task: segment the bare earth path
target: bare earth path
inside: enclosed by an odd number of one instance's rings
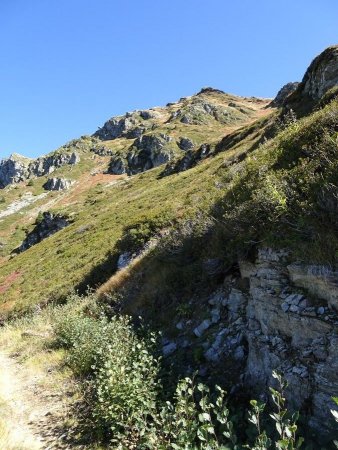
[[[63,441],[64,437],[57,426],[56,417],[60,416],[60,409],[62,409],[62,401],[58,396],[42,389],[39,385],[39,376],[34,373],[4,352],[0,351],[0,450],[36,450],[82,448],[82,446],[69,446]]]

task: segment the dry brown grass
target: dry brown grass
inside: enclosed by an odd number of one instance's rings
[[[117,271],[110,279],[100,286],[98,290],[97,289],[97,294],[100,299],[104,298],[113,292],[117,291],[127,284],[129,280],[133,278],[135,274],[139,271],[141,263],[144,258],[144,253],[132,260],[128,266]]]

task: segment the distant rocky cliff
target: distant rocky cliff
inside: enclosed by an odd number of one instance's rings
[[[38,158],[34,160],[22,157],[22,156],[14,154],[9,157],[11,158],[0,160],[0,189],[5,187],[8,185],[29,179],[33,177],[37,177],[52,173],[58,168],[64,165],[73,165],[79,163],[79,156],[74,152],[55,152],[53,154]]]

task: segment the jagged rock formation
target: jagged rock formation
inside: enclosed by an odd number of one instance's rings
[[[304,110],[306,113],[323,98],[323,96],[338,85],[338,45],[329,47],[313,60],[306,72],[301,82],[297,88],[292,94],[288,96],[285,106],[291,108]]]
[[[136,139],[133,145],[131,146],[125,159],[119,155],[113,156],[108,169],[108,173],[115,174],[120,174],[125,173],[131,175],[145,171],[163,164],[171,160],[178,150],[177,146],[172,137],[162,133],[160,134],[151,134],[142,136]]]
[[[74,152],[56,152],[52,154],[33,160],[16,155],[12,155],[10,158],[1,160],[0,163],[0,188],[3,188],[10,184],[16,183],[37,176],[37,177],[52,173],[58,168],[64,165],[73,165],[78,163],[80,159],[78,154]]]
[[[111,140],[122,137],[133,139],[140,137],[146,130],[150,128],[152,124],[148,121],[157,117],[156,111],[147,110],[149,111],[141,111],[129,112],[122,116],[113,117],[104,124],[93,136],[103,140]]]
[[[273,107],[279,107],[283,106],[288,96],[295,92],[298,87],[300,83],[298,82],[289,82],[280,89],[277,94],[273,101],[269,104]]]
[[[42,214],[42,219],[38,222],[33,230],[29,233],[27,235],[25,239],[17,250],[18,253],[22,252],[28,249],[34,245],[40,242],[46,238],[54,234],[64,228],[70,224],[69,220],[65,217],[61,215],[52,213],[47,211]]]
[[[29,166],[29,170],[30,176],[42,176],[54,172],[56,169],[65,165],[73,165],[77,164],[80,160],[80,158],[78,154],[74,152],[68,153],[59,152],[39,158],[32,162]]]
[[[160,175],[162,177],[167,176],[187,170],[195,166],[199,162],[204,159],[210,156],[212,152],[211,146],[207,144],[203,144],[197,151],[191,150],[187,150],[182,158],[175,160],[171,162],[168,162],[163,171]]]
[[[338,84],[338,45],[328,48],[317,57],[312,62],[305,74],[301,84],[302,93],[307,95],[314,100],[319,100],[329,89]]]
[[[0,187],[1,189],[5,187],[10,184],[19,182],[25,180],[29,175],[28,168],[31,160],[22,157],[19,155],[13,154],[7,159],[2,159],[0,162]]]
[[[43,186],[44,190],[57,191],[65,190],[69,189],[72,184],[72,181],[66,179],[54,177],[55,178],[49,178],[45,184]]]

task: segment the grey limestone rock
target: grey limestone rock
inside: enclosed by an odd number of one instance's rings
[[[8,159],[4,159],[0,160],[0,188],[3,188],[10,184],[19,182],[24,180],[28,178],[29,174],[28,168],[30,163],[29,159],[21,157],[20,155],[12,154]]]
[[[192,140],[188,138],[184,137],[181,137],[179,140],[178,145],[180,149],[184,151],[191,150],[195,147],[195,146]]]
[[[59,151],[33,160],[22,157],[19,155],[13,155],[9,158],[0,161],[0,188],[4,188],[8,185],[29,179],[33,177],[37,177],[49,174],[53,172],[58,168],[64,165],[72,165],[77,164],[80,160],[79,155],[75,152],[67,152]]]
[[[129,149],[125,159],[118,155],[112,157],[109,167],[108,172],[114,174],[126,173],[129,175],[140,173],[163,164],[171,160],[175,153],[176,144],[171,137],[165,134],[151,134],[147,135],[144,135],[136,139],[133,145]]]
[[[33,230],[29,233],[27,235],[25,239],[17,250],[18,253],[22,252],[28,249],[34,245],[40,242],[46,238],[54,234],[69,225],[70,223],[68,219],[61,215],[52,213],[47,211],[42,214],[42,219],[38,222]]]
[[[72,181],[63,178],[59,178],[55,177],[56,178],[49,178],[45,184],[44,183],[43,187],[45,190],[56,191],[66,190],[70,188],[72,184]]]
[[[294,92],[295,92],[298,87],[300,83],[298,82],[290,82],[286,84],[285,84],[278,92],[276,96],[272,102],[271,101],[271,106],[278,107],[282,107],[285,102],[288,96]]]

